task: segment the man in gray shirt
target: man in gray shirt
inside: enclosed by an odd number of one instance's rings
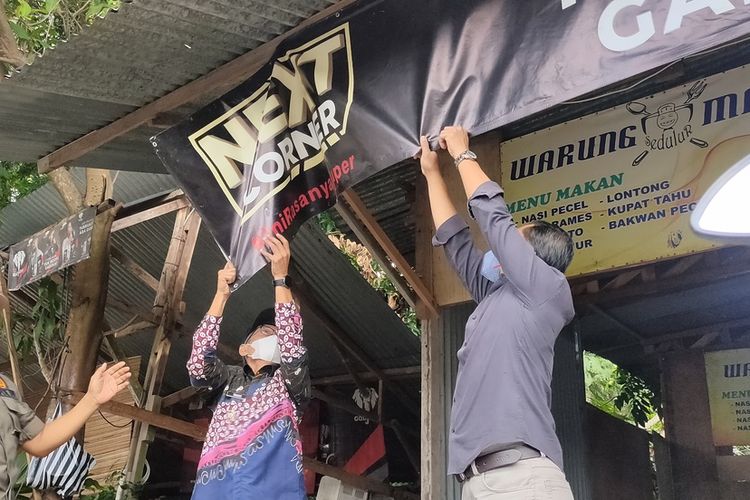
[[[465,342],[458,352],[459,365],[450,425],[448,472],[463,483],[463,499],[572,499],[572,493],[562,471],[562,453],[551,412],[551,382],[555,339],[574,315],[573,300],[564,272],[572,259],[573,245],[568,233],[550,223],[536,222],[517,228],[505,203],[502,189],[483,172],[474,153],[470,151],[467,131],[460,127],[447,127],[440,133],[440,144],[454,159],[469,201],[469,209],[492,250],[484,254],[475,248],[468,226],[456,212],[439,169],[437,153],[431,151],[426,138],[421,138],[421,167],[427,181],[432,215],[437,230],[432,244],[444,247],[446,255],[478,305],[466,325]]]

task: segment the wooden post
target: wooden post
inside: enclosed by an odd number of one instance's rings
[[[95,370],[102,338],[102,328],[104,317],[104,310],[107,298],[110,265],[109,254],[109,238],[111,225],[119,206],[104,211],[96,216],[91,241],[90,257],[76,266],[72,287],[72,298],[66,331],[67,351],[63,356],[61,379],[61,389],[86,392],[91,375]],[[83,443],[83,430],[76,436]],[[63,404],[64,413],[69,410],[68,405]]]
[[[673,475],[674,497],[683,500],[696,500],[719,498],[719,489],[716,452],[713,442],[706,378],[704,355],[702,351],[687,350],[671,353],[665,357],[662,363],[662,390],[664,405],[664,418],[666,439],[669,445]]]
[[[4,269],[4,263],[0,261],[0,309],[2,309],[3,324],[6,334],[9,361],[11,366],[12,376],[18,392],[18,396],[23,399],[22,377],[18,360],[18,356],[13,337],[12,328],[12,316],[11,311],[10,296],[7,285]],[[0,1],[0,7],[2,6]]]
[[[145,394],[144,409],[158,414],[161,408],[160,397],[161,386],[171,346],[171,336],[180,313],[180,305],[196,242],[201,221],[199,216],[186,207],[181,209],[176,216],[172,236],[155,299],[153,313],[160,318],[156,331],[143,385]],[[132,482],[139,482],[145,462],[148,445],[153,439],[153,434],[146,423],[137,422],[134,427],[125,479]]]
[[[422,396],[421,449],[421,491],[422,499],[427,500],[441,498],[446,498],[446,477],[445,456],[447,447],[445,442],[446,412],[445,390],[444,389],[445,371],[443,339],[437,335],[436,320],[422,321],[422,373],[421,392]]]

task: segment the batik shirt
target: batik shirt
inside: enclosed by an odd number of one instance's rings
[[[311,389],[305,349],[302,343],[302,321],[297,306],[291,303],[278,303],[276,307],[276,322],[282,364],[277,368],[267,367],[254,376],[247,366],[227,366],[216,356],[222,318],[209,315],[205,317],[194,335],[192,353],[187,365],[192,385],[220,392],[202,451],[192,498],[216,500],[232,499],[295,500],[306,499],[302,470],[302,446],[299,433],[299,424],[303,407],[310,398]]]

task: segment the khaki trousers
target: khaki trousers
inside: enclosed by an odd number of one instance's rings
[[[539,457],[520,461],[512,465],[495,469],[473,477],[463,484],[462,493],[462,500],[473,500],[477,499],[490,500],[574,500],[572,492],[563,472],[549,459],[549,458]]]

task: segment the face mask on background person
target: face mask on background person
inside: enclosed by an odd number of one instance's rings
[[[494,283],[500,280],[502,273],[502,268],[497,259],[491,251],[484,253],[481,271],[482,276]]]
[[[249,344],[253,347],[254,351],[251,357],[257,359],[271,362],[279,365],[281,361],[280,352],[278,344],[278,338],[275,334],[252,342]]]

